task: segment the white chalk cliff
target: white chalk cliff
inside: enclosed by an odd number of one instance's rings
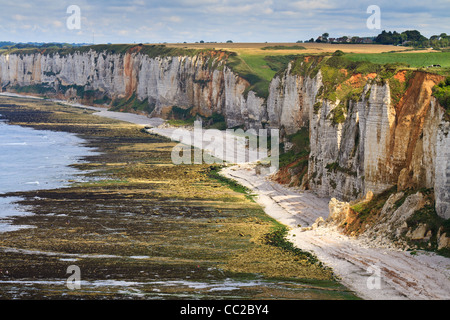
[[[217,56],[204,55],[151,57],[136,50],[125,53],[98,52],[93,50],[81,52],[74,51],[66,54],[20,53],[0,55],[0,82],[5,90],[29,86],[42,86],[46,88],[45,94],[69,100],[80,99],[80,92],[90,92],[93,98],[126,99],[135,96],[138,100],[147,102],[155,116],[162,116],[173,106],[188,108],[192,107],[194,112],[207,116],[217,113],[223,115],[229,127],[260,128],[264,127],[281,128],[284,134],[293,134],[303,127],[309,126],[311,151],[309,156],[307,180],[309,188],[322,196],[330,196],[349,201],[370,192],[378,193],[394,185],[400,188],[434,188],[437,214],[445,218],[450,218],[450,124],[445,118],[445,111],[431,94],[431,88],[441,80],[440,76],[419,72],[415,73],[411,84],[399,103],[395,107],[391,101],[390,89],[388,83],[368,82],[359,100],[349,102],[344,121],[335,124],[329,117],[339,103],[317,98],[323,84],[320,70],[314,77],[291,74],[291,67],[271,81],[267,98],[259,97],[255,92],[247,90],[250,84],[234,72]]]

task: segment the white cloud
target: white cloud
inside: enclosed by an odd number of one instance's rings
[[[62,27],[64,25],[61,21],[57,20],[53,20],[55,21],[52,21],[53,26],[59,28],[57,27]]]
[[[333,3],[333,1],[327,0],[300,0],[302,1],[298,1],[291,4],[292,7],[302,11],[306,11],[320,9],[331,9],[336,8],[336,3]]]
[[[171,16],[166,19],[171,22],[178,23],[182,22],[182,18],[178,16]]]
[[[19,14],[16,14],[12,16],[13,19],[17,21],[23,21],[27,20],[27,17]]]
[[[222,4],[209,6],[203,9],[209,14],[216,15],[237,15],[235,16],[252,15],[271,14],[274,12],[272,8],[273,2],[272,0],[268,0],[263,2],[259,1],[255,2],[248,0],[246,4],[245,1],[240,1],[236,3],[232,2],[224,1]]]

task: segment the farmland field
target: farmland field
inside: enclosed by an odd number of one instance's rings
[[[384,52],[403,51],[407,48],[388,45],[341,44],[313,43],[217,43],[192,43],[190,44],[165,44],[169,47],[173,47],[191,49],[213,49],[230,51],[237,53],[240,59],[242,59],[240,69],[235,71],[241,71],[250,72],[256,75],[260,78],[266,81],[270,81],[276,73],[275,69],[270,63],[266,57],[283,56],[293,56],[301,54],[316,54],[331,53],[340,50],[346,53],[365,54],[371,53],[375,54]],[[290,47],[293,49],[288,49]]]
[[[396,51],[403,51],[407,49],[406,47],[401,47],[390,45],[362,44],[340,44],[318,43],[245,43],[178,43],[176,44],[165,44],[169,47],[176,47],[194,49],[198,49],[203,48],[210,49],[212,48],[236,52],[240,54],[242,53],[264,55],[281,55],[302,53],[315,54],[319,53],[332,52],[340,50],[346,53],[378,53]],[[281,47],[292,47],[292,50],[286,49],[280,50]],[[299,51],[299,46],[306,48]],[[271,49],[263,49],[263,48],[271,47]]]
[[[441,65],[442,68],[450,67],[450,52],[402,52],[398,53],[367,54],[360,53],[354,54],[347,54],[346,57],[354,61],[369,61],[373,63],[381,64],[392,63],[399,63],[397,62],[408,64],[414,68],[419,68],[426,67],[432,65]]]

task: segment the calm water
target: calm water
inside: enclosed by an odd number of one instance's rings
[[[80,161],[81,157],[92,154],[92,150],[82,145],[84,141],[71,133],[47,131],[7,124],[4,120],[0,120],[0,194],[18,191],[28,191],[40,189],[49,189],[63,187],[69,184],[69,180],[77,180],[77,176],[80,172],[76,169],[67,166]],[[26,214],[26,208],[20,208],[13,203],[21,199],[16,197],[0,197],[0,232],[16,230],[22,226],[13,226],[8,223],[8,217],[19,214]]]

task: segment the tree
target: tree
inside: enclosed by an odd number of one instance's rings
[[[405,33],[401,33],[401,44],[402,44],[408,40],[407,35]]]
[[[401,34],[406,34],[407,38],[407,41],[418,42],[422,41],[427,40],[427,38],[420,34],[420,32],[416,30],[408,30],[406,31],[405,31]]]
[[[383,29],[382,33],[377,36],[374,41],[377,43],[382,44],[398,45],[403,43],[403,39],[407,39],[409,42],[408,36],[403,36],[397,32],[396,31],[392,32],[391,31],[387,32]]]
[[[329,33],[323,33],[322,36],[322,40],[323,42],[327,42],[328,41]]]

